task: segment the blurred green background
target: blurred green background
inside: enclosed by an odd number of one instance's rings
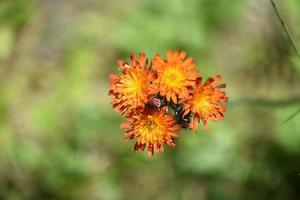
[[[57,199],[119,200],[124,199],[134,200],[147,199],[227,200],[248,199],[300,199],[300,114],[285,123],[287,118],[300,109],[300,63],[286,37],[269,1],[252,0],[70,0],[0,0],[0,199],[16,200]],[[149,159],[146,152],[131,152],[133,141],[127,143],[123,141],[123,133],[119,126],[123,119],[111,108],[108,93],[108,75],[117,72],[116,59],[128,59],[130,51],[145,52],[150,58],[157,53],[164,55],[167,49],[185,50],[194,58],[204,77],[221,74],[227,86],[226,91],[230,99],[224,121],[209,124],[211,129],[208,133],[201,128],[197,134],[190,132],[182,132],[175,149],[170,149]],[[278,0],[278,5],[296,40],[300,45],[300,2],[296,0]]]

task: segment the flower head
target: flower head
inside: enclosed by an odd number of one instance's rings
[[[122,76],[115,75],[111,75],[109,80],[110,86],[109,94],[112,96],[112,106],[124,116],[126,114],[137,109],[143,109],[145,104],[148,100],[149,92],[150,88],[148,87],[152,78],[151,73],[148,69],[147,60],[144,53],[141,53],[139,59],[137,60],[134,53],[132,53],[130,59],[131,57],[131,63],[129,64],[121,60],[118,61],[120,71],[122,72]]]
[[[172,115],[166,114],[166,108],[164,108],[158,112],[156,111],[146,109],[144,112],[137,115],[133,114],[127,118],[131,123],[121,124],[121,128],[127,129],[125,136],[125,140],[136,139],[136,142],[134,146],[134,151],[143,151],[147,147],[148,151],[148,155],[151,156],[157,152],[162,152],[164,149],[163,145],[166,144],[171,147],[175,146],[174,142],[174,138],[176,138],[180,129],[180,126],[176,124],[174,120]]]
[[[168,102],[171,100],[175,103],[183,99],[188,98],[189,94],[189,90],[193,87],[195,81],[199,76],[199,72],[195,70],[191,70],[196,66],[191,56],[185,60],[186,52],[183,51],[179,53],[178,51],[173,52],[171,51],[167,51],[167,60],[164,60],[160,55],[156,55],[152,62],[152,66],[153,70],[157,73],[157,79],[153,81],[156,92],[160,94],[161,96],[165,96]]]
[[[222,76],[217,75],[213,78],[208,78],[202,85],[199,71],[194,69],[195,65],[192,57],[186,58],[186,53],[183,51],[167,51],[167,59],[163,59],[160,55],[156,55],[149,66],[144,53],[140,53],[140,57],[136,58],[134,53],[131,54],[129,64],[122,60],[118,60],[119,70],[123,73],[120,75],[111,75],[109,79],[109,94],[112,98],[112,106],[129,122],[121,124],[121,129],[126,129],[125,134],[125,140],[135,140],[135,144],[133,148],[136,151],[142,151],[146,148],[150,157],[155,153],[163,151],[165,143],[170,147],[175,147],[174,141],[177,137],[181,129],[189,128],[196,131],[201,120],[207,129],[207,122],[221,120],[225,111],[225,107],[221,103],[229,101],[225,94],[221,89],[225,88],[225,84],[218,84]]]
[[[221,80],[221,76],[217,75],[216,77],[212,78],[208,78],[202,86],[201,79],[198,79],[196,83],[196,87],[191,97],[184,106],[183,111],[184,112],[183,117],[191,112],[193,116],[191,121],[189,125],[192,130],[197,130],[200,120],[202,121],[206,128],[208,128],[207,123],[208,120],[214,121],[223,119],[223,114],[225,111],[225,107],[220,102],[227,102],[229,97],[226,97],[225,92],[220,91],[221,88],[225,88],[227,86],[224,84],[216,85]]]

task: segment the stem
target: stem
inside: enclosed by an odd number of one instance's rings
[[[270,0],[277,16],[287,36],[297,56],[300,58],[300,54],[298,50],[297,46],[294,39],[293,38],[285,22],[281,16],[281,14],[280,14],[276,4],[274,1],[275,0]]]
[[[285,120],[284,119],[283,123],[287,123],[288,122],[298,115],[300,112],[300,107],[299,109]]]
[[[299,58],[300,58],[300,54],[298,50],[297,46],[294,39],[293,38],[286,24],[280,14],[276,4],[274,0],[270,0],[272,5],[279,20],[289,40],[292,45],[293,48],[295,52],[298,57]],[[294,118],[294,117],[300,113],[300,109],[298,110],[284,121],[284,123],[285,123],[289,121]]]
[[[300,104],[300,96],[298,97],[294,97],[286,99],[273,99],[255,98],[242,98],[230,101],[227,105],[230,107],[240,106],[247,105],[254,106],[271,107],[273,108],[286,107]]]

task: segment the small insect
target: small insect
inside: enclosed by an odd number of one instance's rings
[[[188,118],[181,118],[181,119],[177,121],[177,123],[182,125],[183,128],[188,128],[189,127],[190,119]]]
[[[175,113],[175,115],[178,115],[182,112],[183,106],[182,104],[172,104],[172,107]]]
[[[191,120],[190,121],[190,116],[188,115],[184,117],[182,117],[182,113],[178,114],[179,115],[175,114],[175,117],[176,123],[180,125],[184,128],[188,128],[189,126],[189,124]]]
[[[151,109],[155,108],[159,110],[163,107],[166,106],[166,101],[165,99],[158,96],[153,96],[155,97],[151,97],[147,103],[148,108],[152,108]]]
[[[188,128],[189,124],[191,120],[190,119],[190,113],[183,117],[183,105],[181,104],[173,104],[172,107],[174,111],[175,115],[174,114],[176,122],[176,123],[181,125],[184,128]]]

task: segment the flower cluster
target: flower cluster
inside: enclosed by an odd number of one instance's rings
[[[192,57],[186,58],[186,52],[171,51],[167,51],[167,58],[165,59],[159,55],[156,55],[149,64],[145,54],[141,52],[138,59],[133,52],[130,57],[130,63],[120,60],[118,61],[119,69],[122,73],[121,75],[111,75],[109,79],[109,94],[112,98],[112,106],[129,122],[121,124],[121,128],[126,130],[125,136],[125,140],[135,139],[134,151],[142,151],[147,148],[149,157],[158,152],[162,152],[165,144],[171,147],[175,147],[174,142],[182,128],[188,128],[196,131],[201,120],[207,129],[207,122],[221,120],[225,111],[225,107],[220,103],[229,101],[222,89],[226,85],[217,83],[222,79],[220,75],[208,79],[203,83],[199,71],[195,69],[196,65]]]

